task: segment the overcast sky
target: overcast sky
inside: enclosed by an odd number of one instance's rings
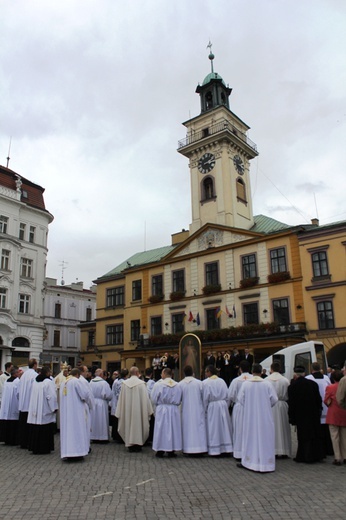
[[[215,56],[214,68],[233,90],[230,100],[231,110],[250,126],[249,136],[258,146],[259,156],[251,162],[251,174],[254,214],[265,214],[289,224],[306,223],[318,215],[321,224],[346,219],[345,189],[346,97],[346,4],[343,0],[95,0],[2,0],[0,26],[0,164],[6,166],[9,142],[12,136],[10,168],[45,188],[45,206],[55,217],[50,227],[47,275],[61,280],[61,262],[66,262],[65,282],[84,281],[85,287],[136,252],[171,244],[171,234],[188,227],[191,220],[190,186],[188,160],[176,152],[178,140],[185,137],[185,129],[180,123],[200,113],[199,97],[194,90],[210,71],[207,44],[211,39]]]

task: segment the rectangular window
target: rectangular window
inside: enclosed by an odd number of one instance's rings
[[[242,257],[242,273],[243,279],[257,277],[256,256],[255,254],[251,254]]]
[[[90,346],[94,346],[95,344],[95,331],[88,331],[88,344],[89,348]]]
[[[54,317],[60,319],[61,317],[61,304],[59,303],[55,303],[55,308]]]
[[[258,324],[259,322],[258,309],[258,304],[256,303],[252,303],[250,304],[244,304],[243,307],[243,321],[244,325],[253,324]]]
[[[53,335],[53,346],[56,347],[60,347],[60,330],[54,330]]]
[[[172,332],[173,334],[182,332],[185,330],[184,323],[185,313],[178,313],[172,315]]]
[[[1,269],[4,270],[9,271],[10,269],[10,251],[8,250],[2,249],[1,258]]]
[[[163,294],[163,277],[160,273],[160,275],[156,275],[152,277],[152,295],[155,296],[162,296]]]
[[[26,228],[26,224],[22,223],[20,223],[19,232],[19,239],[21,240],[25,240],[25,234]]]
[[[206,312],[206,320],[207,330],[221,329],[220,328],[220,319],[218,316],[218,312],[219,308],[214,308],[212,309],[207,309]]]
[[[184,269],[179,270],[173,271],[172,276],[172,286],[173,292],[185,292],[185,273]]]
[[[36,228],[34,226],[30,226],[29,233],[29,241],[30,243],[34,243],[35,242],[35,238]]]
[[[162,334],[162,317],[160,316],[156,317],[152,317],[151,320],[151,335],[158,335]]]
[[[2,215],[0,215],[0,233],[2,233],[6,234],[7,232],[8,221],[8,217],[6,217]]]
[[[272,301],[273,309],[274,322],[275,322],[281,325],[286,325],[290,324],[288,299],[280,299]]]
[[[123,343],[123,324],[117,324],[119,325],[107,326],[106,331],[106,344],[109,345],[122,345]]]
[[[6,309],[7,291],[7,289],[5,288],[0,288],[0,308],[2,309]]]
[[[140,331],[140,320],[131,320],[131,341],[139,341]]]
[[[23,277],[27,278],[31,278],[32,276],[32,271],[33,261],[29,259],[25,258],[21,258],[21,268],[20,275]]]
[[[211,262],[213,263],[209,263],[205,264],[205,284],[208,285],[217,285],[219,284],[218,263],[219,262]]]
[[[89,306],[86,310],[86,320],[87,322],[92,321],[92,310]]]
[[[270,251],[271,272],[272,274],[280,272],[286,272],[287,270],[286,253],[285,248],[281,247],[283,248],[274,249]]]
[[[142,300],[142,281],[140,280],[136,280],[132,282],[132,301]]]
[[[318,318],[319,328],[321,330],[330,329],[334,329],[334,319],[333,306],[331,301],[324,301],[322,302],[318,302],[317,305]]]
[[[108,307],[123,306],[125,303],[125,286],[118,286],[120,287],[110,288],[112,289],[107,289],[107,299],[106,306]]]
[[[19,294],[19,308],[18,312],[22,314],[29,314],[30,306],[30,296],[25,294]]]
[[[328,264],[327,259],[327,255],[326,251],[318,251],[320,252],[313,253],[311,256],[312,259],[313,277],[317,278],[319,277],[328,276],[329,274]]]

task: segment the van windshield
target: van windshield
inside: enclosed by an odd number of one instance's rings
[[[326,357],[325,353],[324,346],[323,344],[319,344],[315,343],[314,345],[315,347],[316,359],[317,361],[320,365],[321,369],[323,369],[323,373],[326,374],[327,374],[327,370]]]

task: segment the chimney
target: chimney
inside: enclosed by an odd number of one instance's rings
[[[319,220],[318,218],[314,218],[312,219],[311,220],[311,224],[314,225],[319,226]]]

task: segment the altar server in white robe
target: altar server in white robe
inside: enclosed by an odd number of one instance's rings
[[[243,439],[241,463],[236,466],[259,472],[268,472],[275,471],[275,431],[273,415],[271,408],[277,403],[278,399],[272,385],[268,384],[261,378],[262,366],[258,364],[254,364],[252,368],[253,378],[246,381],[242,384],[239,394],[238,399],[240,403],[244,408],[243,417]]]
[[[232,437],[232,431],[231,420],[229,412],[228,389],[227,385],[224,380],[216,375],[217,369],[212,365],[208,365],[205,370],[205,374],[206,378],[203,382],[203,403],[206,414],[207,434],[208,454],[212,456],[216,456],[224,454],[229,454],[233,452]]]
[[[19,397],[19,444],[22,449],[27,449],[28,447],[29,430],[27,422],[30,400],[32,388],[32,384],[34,380],[38,375],[36,371],[37,367],[37,360],[33,358],[29,360],[28,365],[28,369],[24,371],[24,372],[20,379],[18,387]]]
[[[19,379],[18,375],[19,371],[17,366],[12,366],[9,378],[5,382],[3,386],[2,401],[0,412],[0,442],[5,442],[5,444],[14,446],[18,444],[19,410],[18,389]]]
[[[165,452],[170,457],[176,456],[175,451],[182,451],[182,445],[181,414],[179,406],[181,402],[182,392],[180,385],[171,378],[172,372],[170,368],[164,368],[161,374],[161,379],[153,387],[151,394],[151,399],[155,409],[155,424],[152,449],[156,452],[156,457],[163,457]]]
[[[289,380],[280,374],[280,364],[276,362],[273,362],[270,369],[270,375],[265,380],[265,382],[271,384],[275,390],[278,400],[276,404],[272,408],[275,427],[275,455],[279,458],[284,458],[291,457],[291,430],[289,422],[288,409],[288,392]]]
[[[193,371],[192,366],[188,365],[184,367],[185,378],[179,384],[182,391],[182,403],[181,407],[182,417],[182,437],[183,447],[182,451],[187,454],[198,454],[207,452],[206,423],[205,416],[205,412],[203,404],[203,389],[202,382],[193,376]]]
[[[243,422],[243,408],[237,399],[243,382],[254,377],[249,373],[250,367],[249,361],[243,360],[239,363],[239,368],[241,375],[232,380],[231,384],[228,390],[228,397],[229,401],[233,406],[231,419],[232,423],[233,454],[233,458],[240,460],[242,455]]]
[[[89,439],[89,444],[90,446],[91,428],[91,411],[94,409],[95,403],[94,397],[91,391],[89,382],[86,378],[89,371],[87,366],[79,366],[80,376],[79,380],[84,387],[88,395],[88,397],[84,403],[85,412],[86,418],[86,425],[87,435]]]
[[[51,372],[49,367],[42,367],[40,374],[35,378],[33,382],[28,414],[29,436],[28,449],[35,454],[47,454],[54,450],[54,434],[56,418],[56,412],[58,405],[54,381],[50,379]]]
[[[103,370],[98,368],[95,372],[95,376],[90,383],[90,388],[94,398],[94,403],[95,405],[91,412],[91,441],[108,442],[109,440],[109,417],[108,406],[112,397],[112,391],[107,381],[103,377]]]
[[[113,440],[118,443],[122,443],[124,442],[118,431],[118,419],[115,415],[118,402],[122,385],[125,379],[127,379],[129,375],[129,370],[125,368],[121,369],[119,378],[114,380],[112,387],[111,411],[112,427],[112,431],[111,435]]]
[[[115,414],[118,419],[118,431],[126,446],[130,452],[140,452],[149,435],[149,420],[152,413],[152,409],[145,382],[139,379],[139,370],[136,366],[130,368],[130,377],[124,380],[122,384],[117,406]]]
[[[79,369],[75,368],[71,370],[70,375],[60,387],[60,418],[61,422],[60,429],[60,446],[62,459],[80,459],[89,453],[90,447],[90,436],[87,431],[88,423],[88,416],[84,407],[89,401],[90,396],[88,390],[80,380],[80,373]]]

